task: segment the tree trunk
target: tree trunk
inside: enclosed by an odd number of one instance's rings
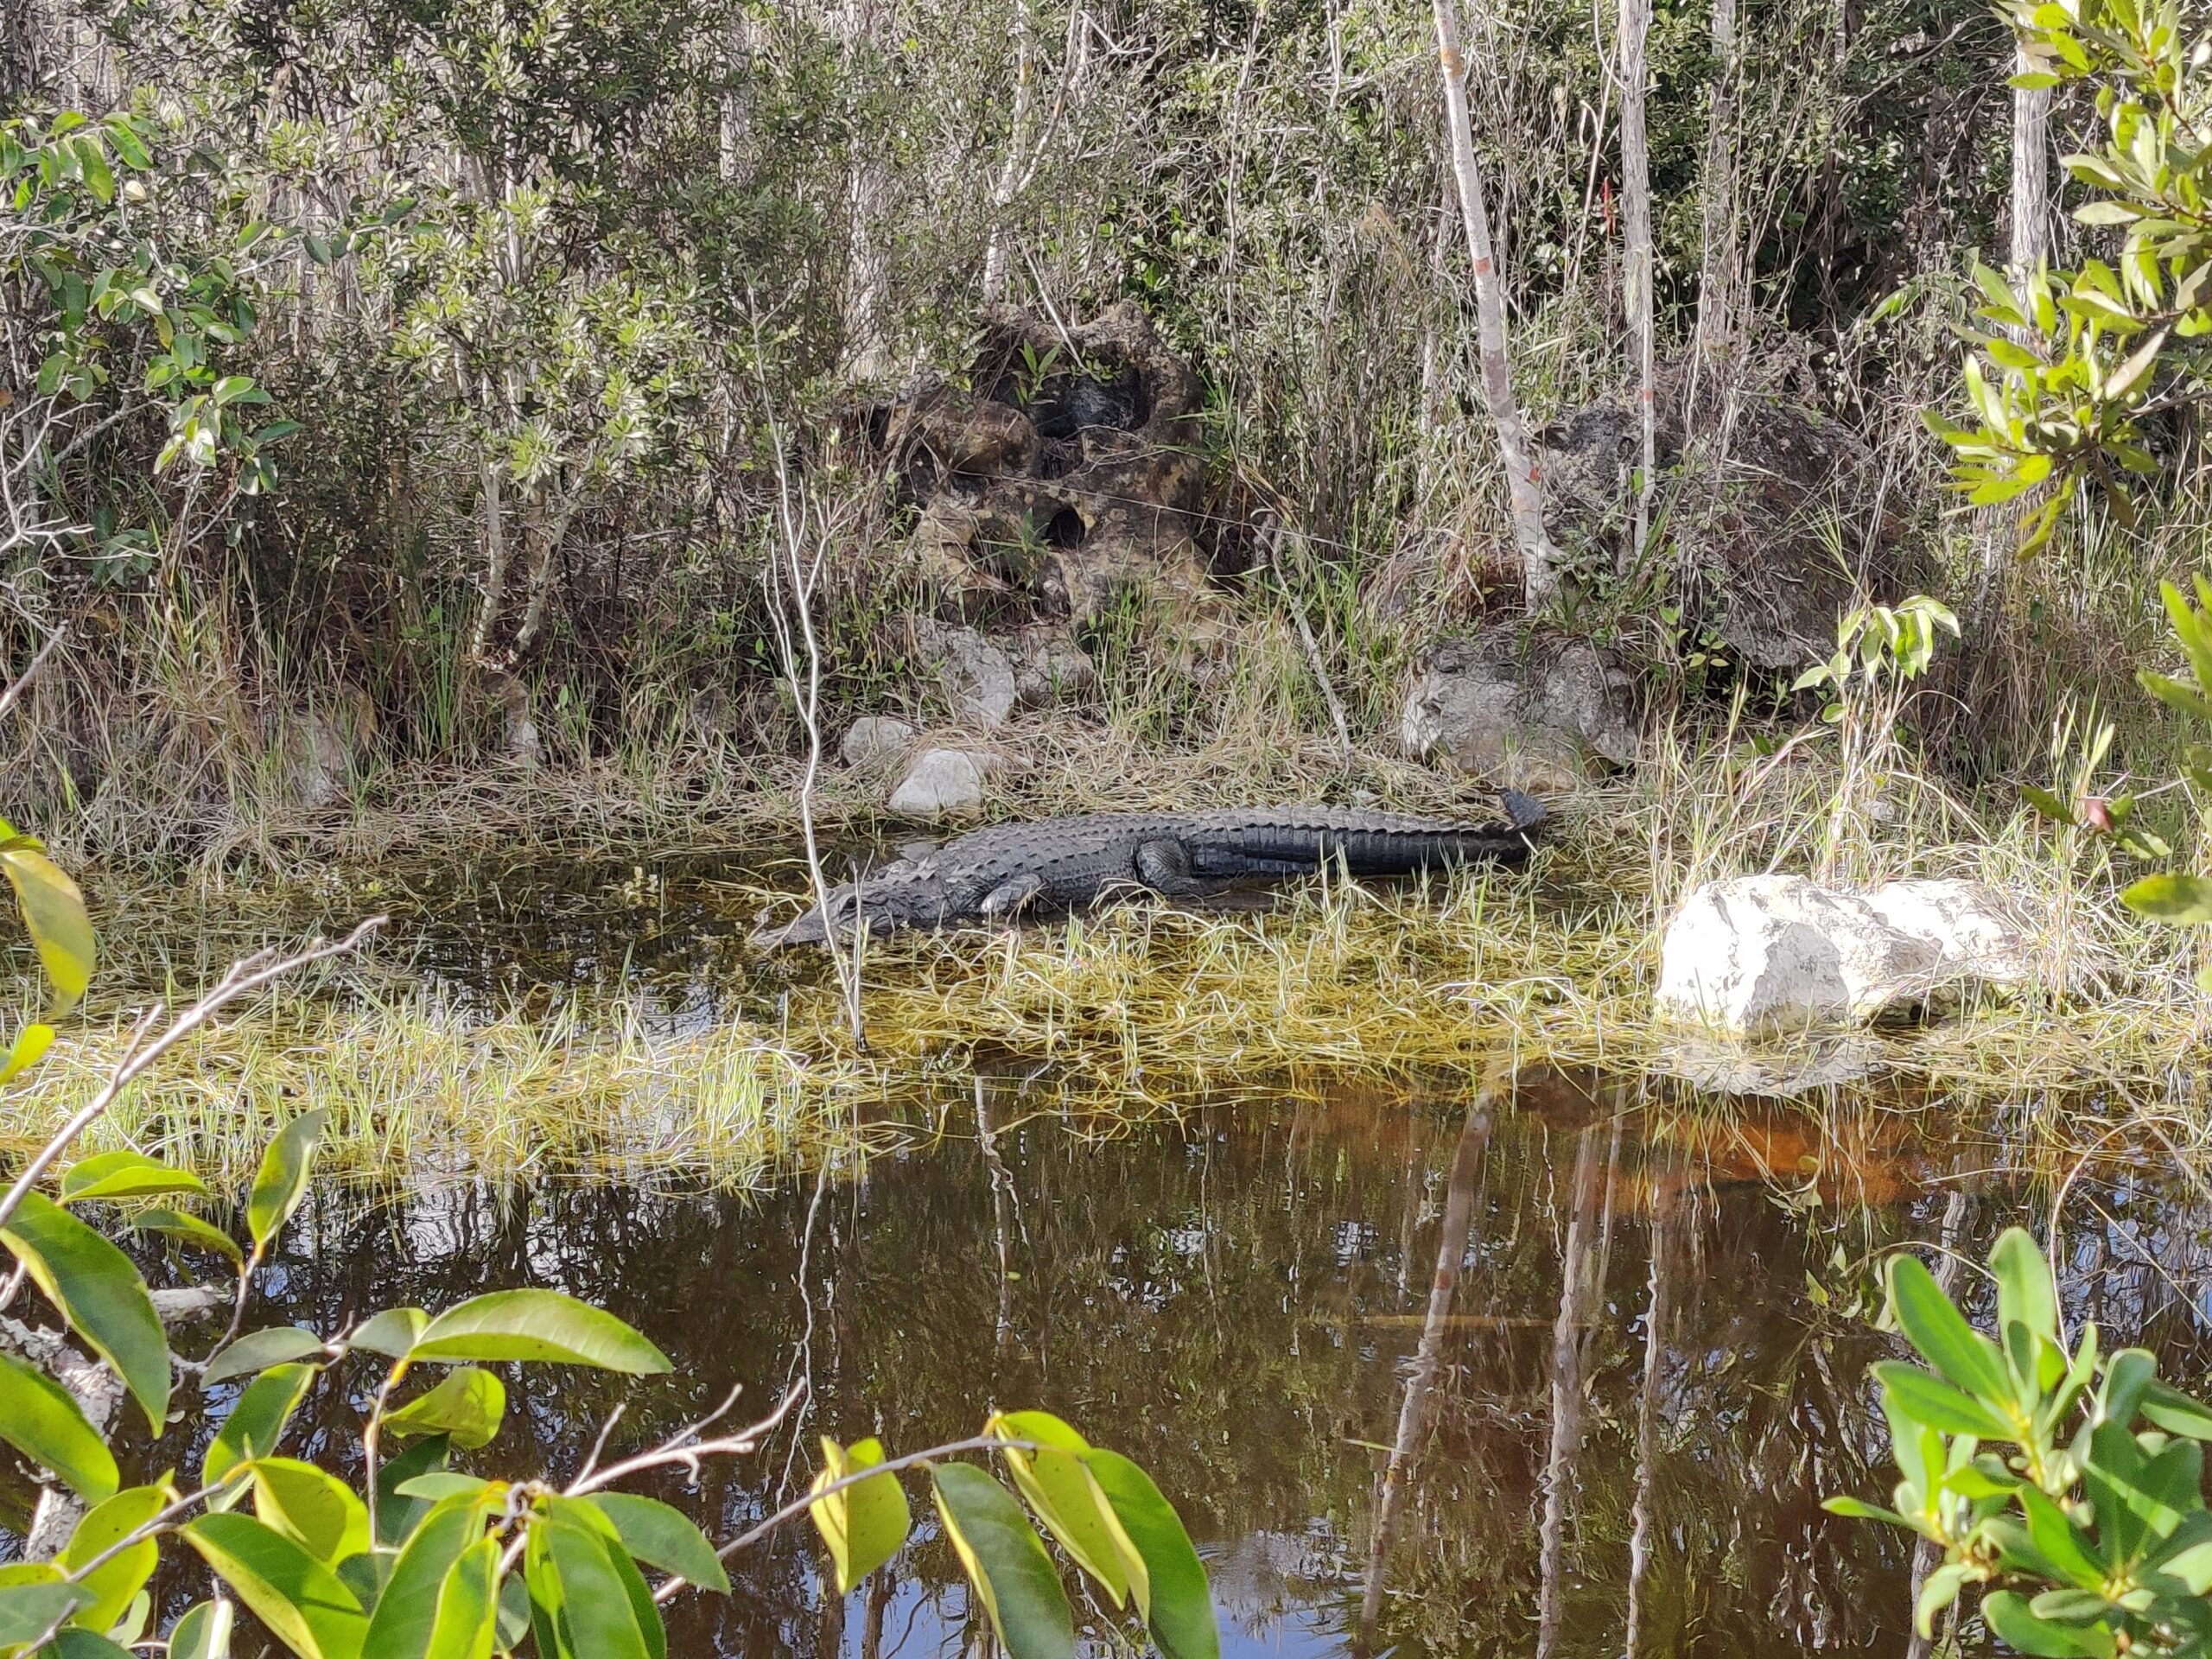
[[[1016,0],[1016,66],[1013,109],[1006,156],[992,194],[992,213],[982,277],[982,300],[988,305],[1002,299],[1007,264],[1008,215],[1019,191],[1032,139],[1035,97],[1035,30],[1030,0]]]
[[[847,181],[848,254],[844,313],[847,362],[851,376],[859,380],[876,379],[888,371],[890,353],[884,314],[889,283],[888,259],[881,236],[890,190],[889,172],[877,154],[880,140],[856,107],[849,128],[854,137]],[[864,74],[873,78],[876,20],[874,0],[850,0],[843,11],[844,67],[849,83],[848,101],[858,104],[849,85]]]
[[[1731,377],[1737,317],[1736,276],[1739,257],[1733,123],[1738,59],[1737,0],[1713,0],[1710,29],[1713,70],[1709,91],[1707,145],[1701,180],[1702,237],[1695,370],[1701,380],[1712,382],[1719,402]]]
[[[1618,34],[1619,71],[1623,85],[1621,119],[1626,271],[1624,295],[1630,353],[1636,379],[1640,442],[1640,468],[1636,493],[1633,543],[1624,550],[1623,573],[1643,556],[1649,531],[1649,511],[1656,470],[1656,332],[1653,241],[1645,99],[1648,74],[1646,45],[1651,18],[1651,0],[1620,0]]]
[[[1533,609],[1557,594],[1561,556],[1547,535],[1536,472],[1529,454],[1522,415],[1512,388],[1507,345],[1503,281],[1496,263],[1467,108],[1465,60],[1461,52],[1452,0],[1432,0],[1444,92],[1447,143],[1472,265],[1477,292],[1479,351],[1485,398],[1499,440],[1506,475],[1515,535],[1521,556],[1525,601]]]

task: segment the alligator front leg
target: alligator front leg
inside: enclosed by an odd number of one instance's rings
[[[1220,893],[1229,885],[1226,881],[1207,879],[1195,874],[1191,852],[1185,842],[1168,836],[1141,842],[1135,849],[1134,861],[1138,877],[1147,887],[1170,897],[1206,896]]]
[[[1042,876],[1034,871],[1027,871],[999,885],[983,896],[978,906],[980,915],[987,920],[1019,914],[1042,892],[1045,884]]]

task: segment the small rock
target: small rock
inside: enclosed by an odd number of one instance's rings
[[[900,720],[888,716],[868,716],[857,720],[843,736],[839,750],[846,765],[855,767],[886,766],[905,755],[915,735],[914,728]]]
[[[1096,684],[1096,671],[1091,658],[1063,628],[1052,626],[1027,628],[1016,637],[1014,669],[1016,696],[1022,707],[1040,708],[1086,694]]]
[[[1657,999],[1659,1012],[1734,1033],[1769,1032],[1868,1020],[1968,982],[2010,983],[2027,976],[2024,937],[1986,892],[1968,882],[1936,880],[1897,882],[1863,894],[1827,887],[1802,876],[1768,874],[1708,884],[1691,894],[1664,934]]]
[[[1409,759],[1444,760],[1508,786],[1543,791],[1573,787],[1592,773],[1634,761],[1638,736],[1631,710],[1634,682],[1585,641],[1552,641],[1525,649],[1510,624],[1490,626],[1466,639],[1447,640],[1432,648],[1408,698],[1401,724],[1401,749]]]
[[[988,753],[937,748],[926,751],[914,760],[889,798],[888,805],[891,811],[909,817],[925,819],[971,816],[982,810],[985,779],[1004,764],[1001,757]]]
[[[1017,693],[1014,668],[1006,653],[972,627],[927,625],[919,641],[923,651],[944,678],[957,719],[991,730],[1005,723],[1016,703]]]

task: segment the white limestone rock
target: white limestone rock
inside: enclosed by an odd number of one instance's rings
[[[1430,648],[1409,690],[1401,718],[1400,746],[1408,759],[1444,762],[1503,785],[1541,792],[1567,791],[1586,779],[1634,762],[1639,747],[1631,678],[1584,641],[1547,641],[1539,648],[1525,646],[1513,625],[1496,623],[1466,638],[1445,640]]]
[[[846,765],[858,768],[886,766],[905,757],[916,735],[913,727],[893,716],[868,716],[856,721],[844,735],[839,750]]]
[[[1764,1033],[1867,1021],[1972,982],[2016,982],[2028,974],[2024,936],[1986,890],[1965,881],[1903,880],[1863,893],[1825,887],[1802,876],[1767,874],[1707,884],[1693,893],[1666,930],[1656,1000],[1659,1013],[1736,1033]]]
[[[985,752],[932,748],[916,758],[888,798],[889,810],[902,817],[927,821],[974,816],[982,809],[985,780],[1005,763],[1000,756]]]
[[[918,632],[922,651],[943,681],[955,716],[963,723],[989,730],[1003,726],[1011,715],[1019,696],[1015,668],[1007,653],[974,628],[925,622]]]

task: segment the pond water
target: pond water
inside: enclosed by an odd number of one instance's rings
[[[1820,1510],[1828,1494],[1885,1495],[1893,1478],[1878,1437],[1866,1366],[1897,1350],[1867,1322],[1881,1250],[1898,1240],[1942,1240],[1976,1260],[2031,1192],[1998,1141],[1931,1138],[1926,1110],[1658,1104],[1611,1080],[1526,1071],[1472,1089],[1353,1090],[1202,1112],[1101,1137],[1052,1116],[1025,1117],[1019,1087],[1001,1083],[864,1166],[750,1198],[575,1185],[318,1195],[273,1266],[270,1314],[331,1329],[385,1305],[444,1305],[493,1286],[552,1285],[621,1311],[674,1358],[675,1375],[636,1384],[547,1368],[513,1389],[503,1437],[467,1461],[482,1473],[573,1469],[618,1398],[631,1402],[610,1447],[645,1446],[740,1385],[756,1410],[804,1379],[806,1404],[758,1457],[653,1489],[731,1535],[804,1487],[817,1432],[912,1450],[974,1433],[988,1408],[1046,1407],[1143,1464],[1179,1504],[1208,1563],[1229,1654],[1622,1655],[1647,1654],[1902,1653],[1910,1560],[1895,1536]],[[824,1592],[810,1530],[789,1529],[741,1561],[734,1596],[685,1598],[671,1624],[677,1655],[946,1656],[973,1651],[979,1616],[922,1503],[920,1535],[893,1572],[843,1601]],[[2103,1178],[2076,1184],[2064,1286],[2069,1308],[2161,1351],[2171,1374],[2195,1378],[2210,1232],[2187,1196]],[[342,1462],[355,1414],[333,1402],[307,1438]],[[1408,1406],[1408,1370],[1426,1352],[1432,1382]],[[1375,1549],[1382,1489],[1393,1490],[1387,1548]],[[1439,1266],[1459,1268],[1455,1290],[1431,1296]]]

